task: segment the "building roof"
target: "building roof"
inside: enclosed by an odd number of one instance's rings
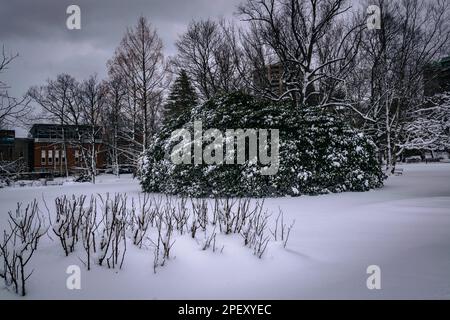
[[[92,127],[88,125],[72,125],[50,124],[33,124],[30,130],[31,136],[35,139],[62,139],[62,134],[64,131],[64,137],[69,140],[73,139],[78,140],[80,132],[84,136],[88,135]],[[96,127],[96,139],[101,139],[101,132],[100,127]]]
[[[88,125],[63,125],[59,124],[43,123],[39,123],[37,124],[33,124],[30,130],[30,132],[38,129],[55,129],[64,127],[65,128],[90,128],[90,126]]]

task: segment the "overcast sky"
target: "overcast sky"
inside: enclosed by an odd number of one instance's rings
[[[1,79],[11,87],[10,92],[17,97],[23,95],[31,85],[42,85],[47,78],[53,78],[60,73],[68,73],[80,80],[96,72],[102,79],[106,74],[106,61],[111,58],[127,27],[134,25],[140,15],[144,15],[157,29],[164,43],[166,55],[173,55],[175,51],[174,43],[178,36],[186,30],[187,25],[192,19],[225,17],[232,18],[237,6],[243,0],[69,0],[0,0],[0,45],[4,45],[8,53],[19,53],[19,57],[11,64],[8,71],[0,75]],[[66,25],[66,9],[71,3],[81,7],[81,30],[67,30]]]

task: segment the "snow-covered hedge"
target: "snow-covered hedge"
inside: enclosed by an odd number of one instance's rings
[[[233,93],[213,99],[193,109],[188,121],[182,127],[190,130],[191,134],[194,121],[202,121],[203,131],[214,128],[224,132],[228,129],[279,129],[280,142],[279,149],[279,169],[275,175],[264,175],[260,174],[261,164],[248,165],[248,163],[240,165],[174,164],[171,159],[173,148],[178,142],[170,139],[173,130],[179,128],[181,124],[176,121],[171,125],[164,126],[155,138],[151,147],[142,158],[139,176],[144,191],[186,195],[198,197],[209,196],[242,196],[259,197],[310,194],[350,191],[364,191],[382,186],[383,176],[376,155],[376,147],[371,140],[331,115],[318,110],[297,110],[287,103],[277,103],[262,101],[254,97],[240,93]]]

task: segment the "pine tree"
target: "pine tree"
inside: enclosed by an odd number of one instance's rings
[[[183,118],[189,119],[191,110],[197,103],[197,95],[195,91],[185,70],[181,70],[171,89],[167,102],[164,108],[163,116],[164,120],[164,124],[173,127],[178,127],[184,124]]]

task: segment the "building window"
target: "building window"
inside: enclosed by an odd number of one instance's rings
[[[61,162],[64,163],[66,162],[66,153],[64,149],[61,153]]]
[[[46,152],[45,150],[41,150],[41,165],[45,165],[46,163]]]
[[[78,164],[79,162],[80,155],[79,150],[75,150],[75,163]]]
[[[48,150],[48,164],[51,165],[53,164],[53,150]]]
[[[59,150],[55,150],[55,164],[58,165],[59,163],[59,156],[60,152]]]

